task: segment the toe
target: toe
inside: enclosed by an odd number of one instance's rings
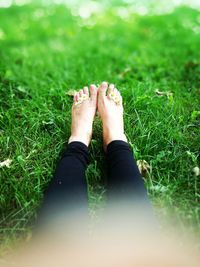
[[[84,94],[89,95],[89,91],[87,86],[86,85],[83,89]]]
[[[74,103],[78,102],[79,97],[79,93],[75,93],[74,96]]]
[[[98,90],[99,95],[101,96],[105,96],[106,94],[107,89],[108,87],[108,83],[106,82],[102,82]]]
[[[83,95],[83,90],[82,88],[79,92],[79,96],[82,97]]]
[[[120,93],[117,88],[114,88],[114,92],[118,97],[120,94]]]
[[[115,99],[118,104],[122,104],[122,97],[120,93],[116,87],[114,90],[115,98]]]
[[[90,94],[91,100],[94,100],[95,101],[97,97],[97,89],[96,85],[92,84],[91,86],[90,84]]]
[[[109,86],[108,93],[109,94],[113,92],[115,87],[114,88],[114,84],[110,84]]]

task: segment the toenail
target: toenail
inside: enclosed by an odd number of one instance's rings
[[[91,89],[95,89],[96,86],[93,84],[91,84]]]
[[[104,87],[108,85],[108,83],[104,81],[103,83],[102,81],[102,86]]]

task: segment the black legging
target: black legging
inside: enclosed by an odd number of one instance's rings
[[[89,163],[89,158],[88,147],[84,144],[80,142],[71,142],[68,146],[57,166],[53,180],[48,189],[45,193],[43,203],[38,216],[39,218],[44,218],[49,213],[50,215],[55,214],[58,208],[61,212],[62,209],[66,210],[70,209],[72,210],[77,207],[84,210],[88,208],[87,185],[85,177],[85,173],[87,166]],[[128,144],[123,141],[112,141],[107,147],[107,151],[106,155],[108,172],[107,179],[107,186],[108,202],[127,199],[133,201],[138,200],[143,202],[149,206],[149,202],[143,180],[141,176]]]

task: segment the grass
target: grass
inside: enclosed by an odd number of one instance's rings
[[[162,218],[172,213],[176,218],[183,229],[189,227],[200,233],[200,178],[192,174],[192,169],[199,164],[199,136],[200,64],[199,11],[186,7],[180,7],[167,14],[141,16],[134,13],[125,19],[117,15],[116,9],[120,2],[102,13],[92,15],[87,19],[72,15],[69,9],[62,5],[52,5],[47,8],[41,5],[32,4],[21,6],[13,6],[7,9],[0,9],[0,162],[8,158],[12,160],[10,168],[0,168],[0,235],[5,249],[9,248],[11,240],[22,234],[26,236],[30,229],[28,223],[35,215],[44,190],[47,187],[63,147],[70,133],[70,112],[72,100],[66,93],[69,89],[77,89],[92,83],[98,84],[104,80],[115,83],[121,92],[124,99],[126,132],[136,159],[144,159],[152,166],[152,172],[145,180],[151,200],[155,207],[165,208],[160,212]],[[91,149],[91,163],[87,172],[90,202],[93,209],[103,200],[103,167],[104,161],[99,121],[95,125]],[[157,89],[174,93],[169,97],[158,97],[154,91]]]

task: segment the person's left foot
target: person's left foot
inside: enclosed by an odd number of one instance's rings
[[[69,139],[69,143],[76,141],[82,142],[83,143],[88,146],[90,142],[92,135],[92,131],[93,121],[96,113],[97,103],[97,89],[95,85],[91,85],[90,88],[90,94],[87,86],[82,89],[77,93],[74,96],[74,100],[72,108],[72,120],[71,131],[71,135]]]

